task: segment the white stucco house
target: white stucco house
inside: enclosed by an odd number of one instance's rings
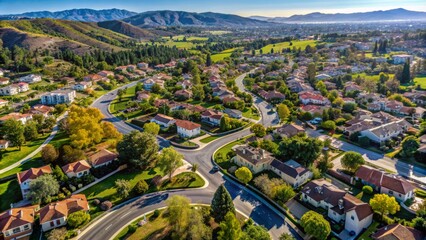
[[[201,125],[190,121],[182,120],[177,120],[176,123],[177,128],[177,132],[180,137],[187,138],[192,138],[196,136],[200,135],[201,131]]]

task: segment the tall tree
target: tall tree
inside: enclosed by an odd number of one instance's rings
[[[176,151],[173,147],[167,147],[169,148],[164,148],[158,158],[158,165],[163,171],[165,173],[169,175],[169,180],[171,180],[173,172],[178,168],[182,166],[183,166],[183,155],[182,155]]]
[[[125,162],[139,169],[145,169],[148,167],[153,166],[157,158],[157,154],[159,147],[156,138],[152,135],[148,133],[134,131],[124,136],[122,140],[117,144],[117,150],[119,154],[119,158]]]
[[[166,200],[167,210],[169,214],[168,221],[173,230],[173,234],[176,239],[185,239],[186,237],[187,231],[189,224],[190,219],[189,218],[191,209],[190,208],[190,200],[183,196],[175,195]]]
[[[410,64],[408,60],[404,63],[403,69],[401,75],[401,83],[409,83],[411,80],[410,68]]]
[[[154,135],[154,136],[158,135],[158,134],[160,130],[160,126],[154,122],[151,122],[144,124],[143,129],[144,127],[144,132]]]
[[[206,66],[211,66],[212,64],[211,54],[209,52],[206,57]]]
[[[316,67],[315,63],[309,63],[307,70],[307,75],[308,73],[307,79],[312,85],[315,81],[316,71]]]
[[[44,146],[41,151],[42,158],[45,163],[50,164],[48,163],[53,163],[58,157],[58,153],[54,146],[50,144],[48,144]]]
[[[257,137],[261,138],[265,136],[266,134],[266,130],[264,126],[260,124],[256,123],[258,124],[254,124],[250,129],[250,131],[254,133],[256,136]]]
[[[330,223],[320,214],[313,211],[307,211],[302,217],[300,221],[300,224],[308,235],[315,237],[315,239],[323,240],[327,239],[327,238],[331,231]]]
[[[197,209],[191,209],[189,219],[189,228],[187,232],[188,234],[188,238],[186,239],[197,240],[211,240],[212,238],[212,229],[208,226],[205,223],[205,216],[203,216],[203,212],[201,207],[201,209],[195,208]],[[210,218],[210,216],[207,217]]]
[[[346,154],[342,157],[341,162],[342,166],[347,169],[353,172],[355,172],[359,167],[365,163],[365,161],[361,154],[356,152],[350,151],[349,151],[345,153]]]
[[[37,178],[30,182],[29,192],[28,195],[32,200],[33,203],[37,203],[38,204],[42,202],[47,202],[51,196],[56,195],[59,191],[59,184],[52,174],[46,174]]]
[[[375,194],[373,198],[371,199],[370,200],[369,204],[371,205],[372,209],[380,214],[383,220],[384,215],[390,214],[394,214],[400,210],[400,206],[393,196],[391,198],[389,195],[385,194]]]
[[[240,224],[236,218],[236,217],[232,212],[228,212],[224,217],[224,221],[220,222],[220,230],[218,233],[218,240],[240,239],[242,233]]]
[[[126,180],[122,179],[117,179],[115,182],[115,186],[118,195],[124,197],[122,198],[127,198],[129,196],[131,188],[130,182]]]
[[[231,197],[229,193],[222,183],[216,191],[213,197],[211,207],[211,214],[214,219],[218,223],[222,221],[225,215],[229,212],[235,214],[235,208]]]
[[[243,231],[242,238],[241,236],[240,240],[250,240],[254,239],[259,240],[271,240],[271,237],[266,228],[262,226],[253,224],[253,222],[252,221],[248,221],[244,230]]]
[[[7,119],[3,124],[2,128],[2,132],[6,140],[7,139],[13,146],[17,146],[21,151],[21,147],[25,142],[25,138],[24,136],[25,128],[23,124],[20,121],[12,119]]]
[[[420,143],[418,139],[414,136],[408,136],[401,142],[402,149],[400,152],[400,154],[401,156],[409,158],[414,156],[414,154],[420,146]]]
[[[284,121],[286,119],[290,116],[290,111],[288,107],[286,106],[288,105],[282,104],[278,104],[277,107],[277,113],[280,119],[280,121]]]

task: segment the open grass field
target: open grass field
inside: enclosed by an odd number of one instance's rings
[[[211,57],[213,62],[221,61],[222,60],[226,58],[226,57],[230,57],[232,53],[238,49],[239,48],[230,48],[232,49],[228,49],[216,54],[213,54]]]
[[[248,108],[246,107],[242,112],[243,117],[250,118],[250,119],[259,120],[260,118],[259,114],[257,112],[253,112],[256,111],[252,108],[254,107]]]
[[[40,167],[45,165],[45,164],[41,158],[41,153],[39,153],[36,155],[30,160],[21,165],[6,172],[2,174],[0,174],[0,178],[1,178],[15,174],[22,171],[27,170],[31,168],[35,168]],[[55,135],[55,137],[49,143],[56,147],[54,148],[58,148],[63,145],[68,143],[69,142],[69,138],[64,132],[60,132]]]
[[[21,147],[21,150],[18,149],[18,147],[11,147],[7,149],[2,153],[2,157],[0,161],[0,169],[6,168],[7,167],[17,162],[38,148],[46,139],[49,135],[50,134],[44,134],[46,135],[42,135],[37,139],[36,140],[27,142],[26,144]]]
[[[316,46],[316,41],[312,40],[307,40],[303,41],[292,41],[292,46],[290,46],[290,42],[283,42],[274,44],[270,44],[262,48],[263,54],[270,53],[270,52],[273,47],[274,51],[275,52],[281,52],[283,48],[284,49],[291,48],[295,47],[298,48],[300,47],[303,51],[308,45],[312,46]],[[256,51],[257,55],[259,52],[260,51]]]
[[[113,101],[112,101],[110,105],[110,109],[111,113],[116,113],[120,111],[125,110],[127,107],[127,103],[132,100],[135,96],[136,90],[136,86],[132,86],[134,87],[127,88],[127,89],[126,93],[122,96],[122,98],[120,102],[117,96]]]
[[[359,76],[362,78],[367,79],[365,80],[375,81],[379,81],[380,76],[379,74],[375,75],[368,75],[365,73],[354,73],[356,74],[352,74],[352,78],[355,79]],[[388,74],[390,79],[392,79],[394,76],[394,74]]]
[[[121,200],[121,197],[116,195],[115,180],[122,179],[130,181],[131,187],[132,189],[138,181],[143,179],[149,183],[152,178],[157,175],[165,176],[164,174],[160,169],[156,168],[148,171],[137,172],[139,171],[130,172],[125,170],[119,172],[91,187],[82,192],[82,193],[86,195],[89,200],[98,198],[111,200],[113,202],[117,202]]]
[[[421,75],[423,76],[419,76],[415,78],[414,79],[414,85],[416,86],[421,85],[419,86],[423,89],[426,89],[426,75]]]

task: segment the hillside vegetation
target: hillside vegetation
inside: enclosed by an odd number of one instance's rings
[[[126,45],[133,39],[125,35],[100,27],[95,23],[90,23],[64,20],[48,19],[34,19],[30,20],[8,21],[0,21],[0,36],[5,47],[11,47],[15,45],[32,49],[40,48],[47,49],[69,48],[78,52],[84,52],[93,47],[105,50],[125,50]]]

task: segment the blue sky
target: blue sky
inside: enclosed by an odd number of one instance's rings
[[[140,12],[152,10],[179,10],[197,12],[203,12],[210,11],[214,12],[231,13],[246,16],[258,15],[269,16],[289,16],[295,14],[304,14],[314,12],[334,13],[339,12],[345,13],[352,12],[360,12],[376,10],[384,10],[398,8],[405,8],[411,10],[422,11],[426,11],[426,5],[425,0],[0,0],[0,14],[4,14],[19,13],[31,11],[55,11],[76,8],[83,8],[104,9],[113,8],[126,9],[131,11]]]

